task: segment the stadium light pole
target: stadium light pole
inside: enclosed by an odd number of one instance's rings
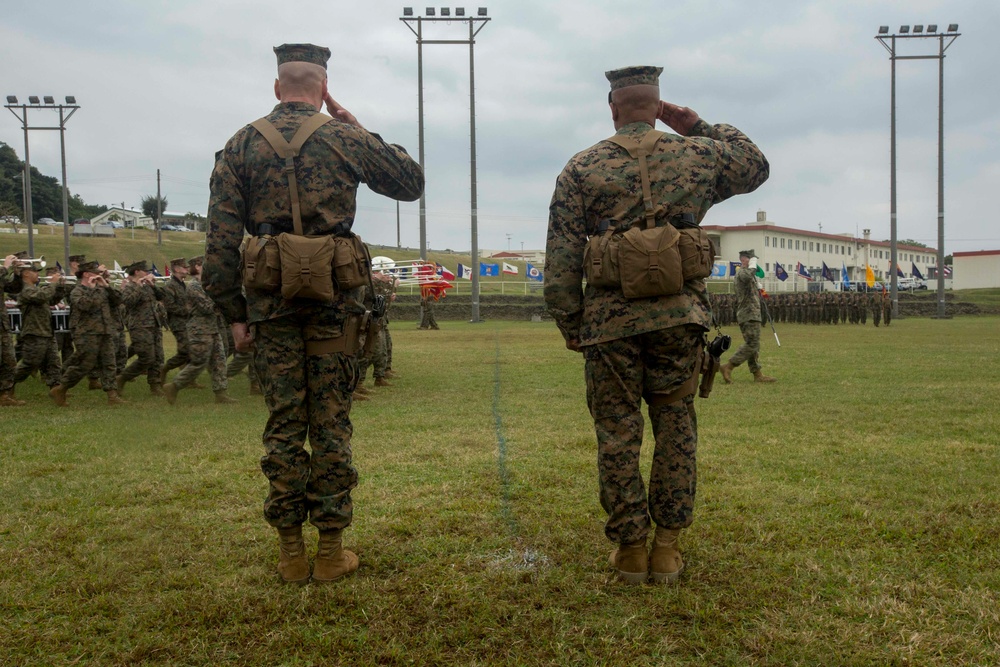
[[[939,31],[935,24],[921,25],[902,25],[898,32],[890,34],[888,26],[880,26],[876,38],[889,53],[891,62],[890,183],[890,216],[891,234],[890,267],[892,313],[898,316],[898,281],[896,164],[896,60],[909,60],[937,59],[939,64],[938,81],[939,85],[938,106],[938,177],[937,220],[938,241],[937,255],[938,277],[936,318],[941,319],[947,318],[944,290],[944,182],[943,175],[944,163],[943,159],[944,67],[945,52],[960,35],[957,24],[949,24],[946,31]],[[938,41],[937,53],[922,55],[896,55],[897,41],[908,39],[934,39]]]
[[[478,7],[475,16],[466,16],[465,8],[427,7],[424,16],[415,16],[412,7],[404,7],[401,19],[417,38],[418,54],[418,143],[419,163],[423,170],[425,165],[422,54],[423,44],[456,44],[469,46],[470,108],[471,253],[472,271],[472,309],[471,322],[480,322],[479,310],[480,300],[478,234],[478,220],[476,151],[475,100],[474,50],[475,38],[490,19],[486,7]],[[456,22],[468,24],[468,39],[458,40],[424,39],[423,34],[423,22]],[[422,194],[420,200],[420,257],[426,261],[426,194]]]
[[[29,104],[19,104],[16,96],[7,95],[5,107],[21,122],[25,139],[24,176],[25,216],[28,221],[28,252],[31,257],[35,256],[33,244],[33,214],[31,202],[31,181],[28,130],[59,130],[60,136],[62,179],[64,247],[64,260],[69,266],[70,242],[70,223],[68,209],[68,195],[66,166],[65,127],[66,123],[79,107],[74,96],[65,96],[65,103],[56,104],[53,96],[43,96],[41,103],[38,96],[29,96]],[[30,126],[28,119],[28,108],[59,110],[59,126]]]

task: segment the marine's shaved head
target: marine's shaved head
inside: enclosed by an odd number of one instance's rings
[[[326,70],[322,67],[313,63],[301,62],[289,62],[278,66],[278,85],[283,97],[312,96],[321,91],[323,83],[327,80]]]

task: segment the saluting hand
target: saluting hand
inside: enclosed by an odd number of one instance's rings
[[[333,117],[345,123],[364,129],[353,114],[352,114],[332,98],[332,96],[328,91],[324,99],[328,113]]]
[[[679,134],[683,136],[687,135],[700,118],[696,112],[689,108],[676,105],[665,101],[660,101],[657,118]]]

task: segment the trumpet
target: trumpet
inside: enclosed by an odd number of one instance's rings
[[[77,277],[72,275],[58,274],[50,275],[45,278],[46,283],[50,283],[58,281],[68,284],[74,284],[78,282]]]
[[[25,258],[16,260],[16,266],[20,268],[29,268],[38,271],[43,269],[47,266],[47,262],[44,259],[44,255],[37,258]]]

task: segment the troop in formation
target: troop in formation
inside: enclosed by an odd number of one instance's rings
[[[761,300],[762,321],[767,322],[767,312],[775,323],[821,324],[867,324],[869,316],[876,327],[883,322],[887,327],[891,321],[891,300],[884,290],[869,292],[805,292],[769,294]],[[718,325],[723,326],[737,323],[736,294],[712,293],[711,297],[714,320]]]

